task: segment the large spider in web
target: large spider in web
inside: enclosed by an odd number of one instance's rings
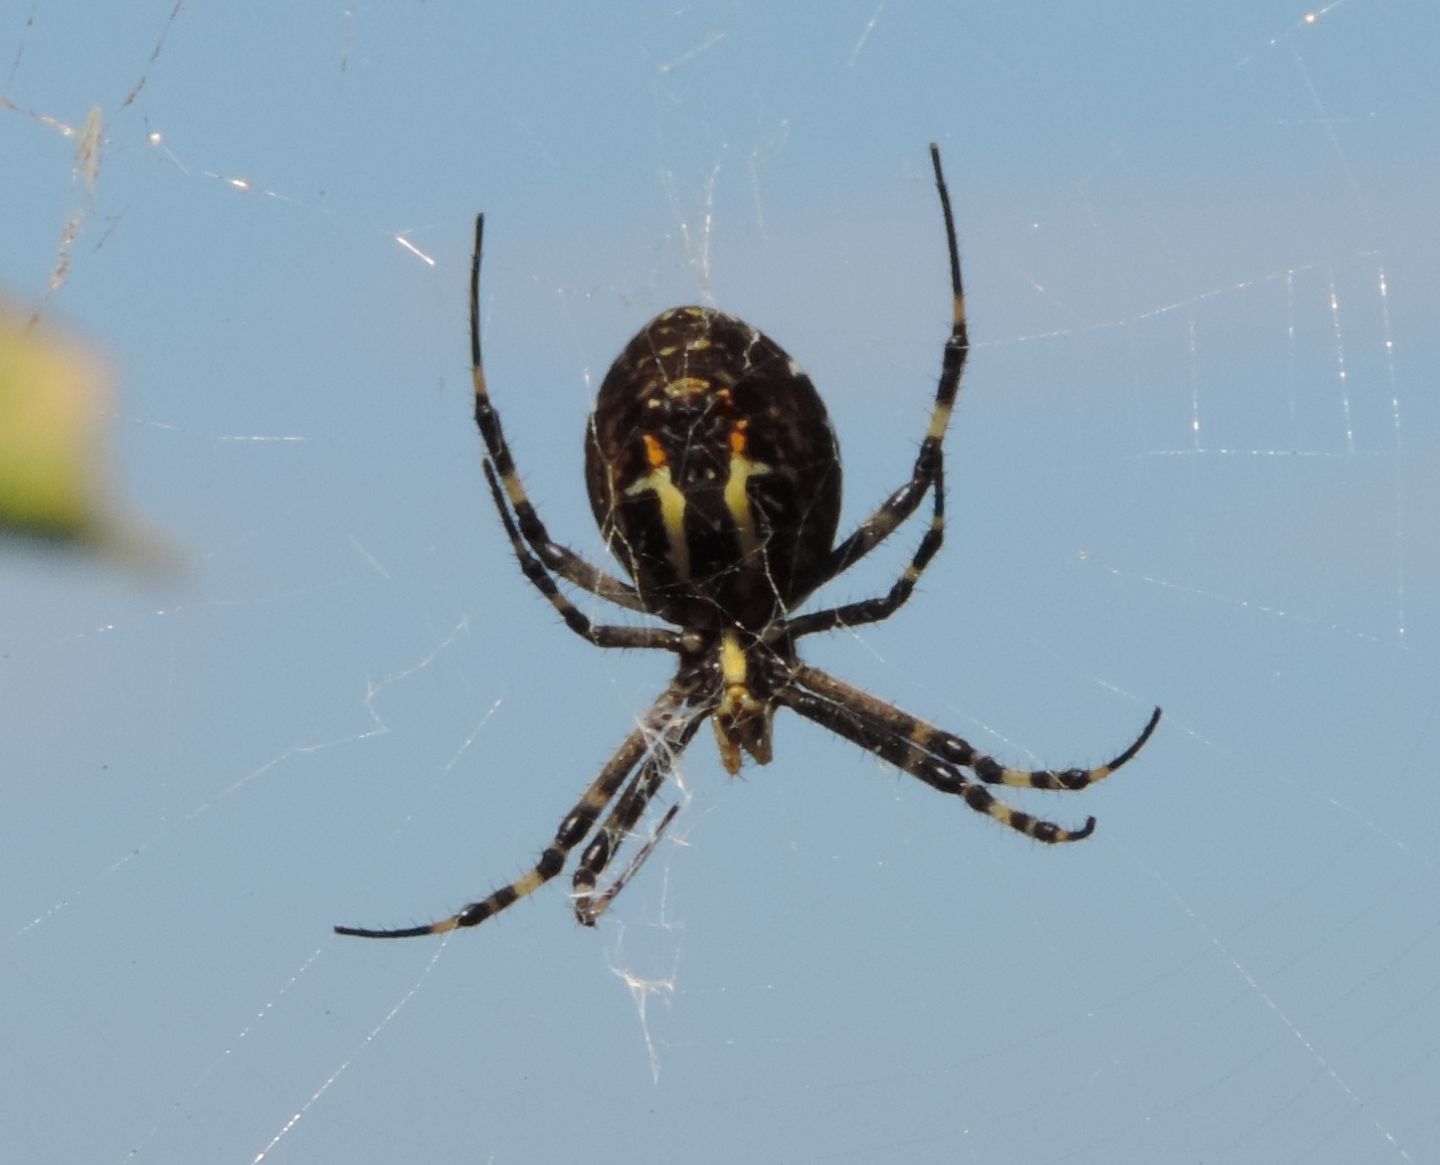
[[[825,406],[808,376],[773,340],[742,320],[701,305],[671,308],[650,321],[625,347],[605,377],[586,434],[586,482],[591,506],[605,541],[633,581],[623,581],[553,540],[524,488],[486,384],[481,355],[478,302],[484,216],[478,216],[470,282],[470,327],[475,418],[487,448],[483,471],[522,573],[578,635],[599,647],[661,649],[677,656],[676,675],[572,808],[534,866],[519,878],[436,923],[390,930],[336,926],[338,934],[400,939],[479,925],[560,874],[571,851],[589,839],[573,876],[573,907],[580,923],[593,926],[650,853],[679,808],[673,805],[625,869],[603,890],[597,883],[704,721],[711,718],[725,770],[737,775],[745,753],[761,765],[772,759],[771,724],[776,708],[789,708],[1013,830],[1050,844],[1089,837],[1096,819],[1072,830],[1016,809],[993,795],[988,785],[1079,791],[1131,760],[1153,733],[1162,713],[1156,708],[1138,737],[1110,762],[1095,768],[1031,771],[1007,768],[969,743],[799,660],[795,644],[807,635],[882,621],[902,607],[942,543],[944,531],[943,442],[969,349],[958,247],[938,146],[929,147],[949,251],[953,320],[929,422],[910,477],[847,537],[835,543],[841,500],[841,457]],[[884,595],[796,614],[813,592],[861,560],[916,511],[928,491],[931,520],[906,568]],[[561,590],[556,576],[582,591],[671,626],[593,623]]]

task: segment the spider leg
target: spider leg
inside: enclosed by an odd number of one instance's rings
[[[677,711],[685,705],[686,690],[678,679],[670,685],[626,739],[563,820],[552,841],[529,871],[481,900],[469,904],[447,918],[421,926],[389,930],[341,926],[333,927],[337,934],[373,938],[404,938],[443,933],[459,928],[476,926],[537,890],[560,872],[569,853],[584,840],[632,771],[656,747],[658,735],[662,745],[694,730],[687,719],[677,719]],[[694,718],[697,725],[702,713]]]
[[[1069,829],[1011,807],[961,771],[961,766],[968,767],[986,784],[1055,789],[1080,789],[1107,776],[1132,758],[1149,738],[1160,718],[1158,708],[1137,740],[1108,764],[1092,769],[1026,771],[1006,768],[951,734],[945,733],[889,704],[813,668],[800,667],[791,682],[775,694],[778,701],[943,792],[962,797],[969,807],[1037,840],[1049,843],[1074,841],[1089,836],[1096,822],[1091,816],[1080,829]]]
[[[914,748],[908,739],[882,722],[851,708],[796,687],[787,687],[777,691],[777,700],[800,714],[873,753],[942,792],[961,797],[970,808],[1034,839],[1049,843],[1076,841],[1089,836],[1096,823],[1092,815],[1080,829],[1070,829],[1013,808],[993,795],[985,786],[968,779],[957,766]]]
[[[656,831],[618,879],[597,899],[595,892],[598,880],[613,859],[668,776],[669,767],[652,756],[644,764],[614,804],[583,853],[572,879],[572,900],[577,920],[587,926],[592,926],[655,846],[678,806],[672,808]]]
[[[850,603],[806,614],[793,619],[781,621],[767,639],[776,640],[785,635],[794,639],[805,635],[881,621],[889,617],[909,599],[921,575],[942,545],[945,529],[943,459],[937,451],[932,490],[933,505],[930,525],[905,569],[886,595]]]
[[[524,542],[502,491],[495,467],[488,456],[482,464],[492,496],[515,555],[525,576],[546,598],[561,616],[570,629],[597,646],[609,648],[651,648],[680,652],[686,638],[681,633],[662,627],[630,627],[592,623],[560,590],[551,574]]]
[[[544,566],[582,589],[629,609],[643,611],[646,607],[633,587],[589,562],[564,545],[552,541],[519,477],[499,416],[490,399],[483,367],[479,321],[479,278],[482,252],[484,217],[477,215],[470,279],[470,330],[475,419],[515,515],[524,539]]]
[[[971,769],[984,783],[1014,787],[1077,791],[1106,778],[1133,758],[1150,738],[1161,719],[1161,710],[1157,707],[1138,736],[1118,755],[1106,764],[1092,768],[1072,768],[1064,770],[1025,770],[1008,768],[976,749],[961,737],[945,732],[862,690],[846,683],[825,672],[802,665],[795,674],[794,682],[831,702],[852,708],[885,725],[889,731],[903,737],[914,750],[928,753],[951,764]]]
[[[941,450],[969,351],[964,293],[957,241],[948,189],[943,173],[938,146],[933,143],[929,149],[944,220],[950,264],[953,314],[952,331],[945,345],[942,368],[928,427],[916,458],[911,479],[899,488],[849,536],[839,543],[809,581],[805,593],[809,593],[852,566],[888,536],[913,513],[941,470]]]
[[[712,709],[709,704],[703,704],[678,715],[672,731],[657,738],[652,752],[615,803],[582,855],[572,882],[575,914],[582,925],[593,926],[656,847],[680,807],[672,805],[650,837],[619,876],[597,897],[595,891],[598,879],[613,859],[628,834],[632,832],[652,799],[672,773],[676,762]]]
[[[594,926],[601,917],[658,845],[668,827],[679,811],[680,805],[671,806],[644,845],[631,859],[622,873],[617,877],[598,895],[587,895],[577,899],[575,907],[577,918],[583,925]]]

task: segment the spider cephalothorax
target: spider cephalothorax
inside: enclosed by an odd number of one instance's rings
[[[673,307],[650,321],[622,351],[602,384],[586,436],[586,477],[591,506],[607,544],[632,581],[625,582],[552,540],[524,489],[486,385],[480,347],[478,292],[484,218],[477,218],[470,291],[474,413],[488,452],[483,469],[520,569],[574,631],[598,646],[669,650],[678,656],[675,677],[565,818],[533,868],[515,881],[437,923],[393,930],[336,927],[343,934],[396,939],[477,925],[559,874],[569,853],[588,839],[573,877],[575,913],[592,926],[654,847],[679,807],[673,805],[623,872],[598,894],[597,882],[704,720],[711,718],[726,771],[738,773],[745,755],[764,765],[772,758],[771,724],[776,709],[787,707],[1013,829],[1050,844],[1087,837],[1095,819],[1072,831],[1013,808],[989,791],[990,785],[1078,791],[1130,761],[1152,734],[1161,716],[1157,707],[1139,736],[1107,765],[1058,771],[1008,769],[962,740],[798,660],[795,643],[805,635],[884,620],[904,604],[944,539],[943,443],[969,348],[958,248],[938,148],[930,154],[945,226],[952,289],[952,321],[930,419],[909,479],[837,545],[841,482],[839,448],[822,400],[806,374],[771,338],[739,319],[705,307]],[[905,570],[884,595],[798,615],[796,611],[814,591],[861,559],[913,514],[929,493],[931,520]],[[671,626],[594,624],[561,590],[556,576],[578,589]]]

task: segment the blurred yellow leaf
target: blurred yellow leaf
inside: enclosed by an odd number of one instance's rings
[[[105,409],[106,385],[98,361],[76,343],[57,336],[0,305],[0,529],[64,541],[94,536],[103,474],[98,422]]]
[[[122,520],[111,503],[113,480],[104,425],[111,409],[109,380],[99,360],[81,342],[41,325],[0,301],[0,533],[25,536],[57,544],[85,547],[148,569],[166,569],[177,564],[174,550],[141,526]]]

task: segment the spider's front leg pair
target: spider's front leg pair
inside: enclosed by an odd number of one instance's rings
[[[510,883],[439,921],[409,928],[383,929],[336,926],[336,934],[375,938],[403,938],[442,933],[479,924],[532,893],[560,873],[569,854],[589,836],[590,840],[573,877],[574,907],[578,921],[592,926],[651,850],[674,814],[674,808],[665,816],[655,834],[612,885],[596,895],[596,883],[673,769],[673,763],[708,714],[708,709],[691,703],[692,683],[680,676],[669,686],[623,743],[564,819],[554,837],[532,868]],[[611,810],[601,823],[600,819],[608,806]]]
[[[818,669],[801,666],[779,696],[781,702],[798,713],[872,753],[941,792],[961,797],[968,807],[1038,841],[1054,844],[1081,840],[1091,835],[1097,822],[1091,815],[1079,829],[1070,829],[1014,808],[994,795],[985,786],[1077,791],[1108,777],[1134,757],[1152,735],[1162,715],[1156,707],[1138,737],[1110,762],[1093,768],[1025,770],[1006,767],[954,734],[948,733]],[[982,784],[965,774],[968,769]]]

